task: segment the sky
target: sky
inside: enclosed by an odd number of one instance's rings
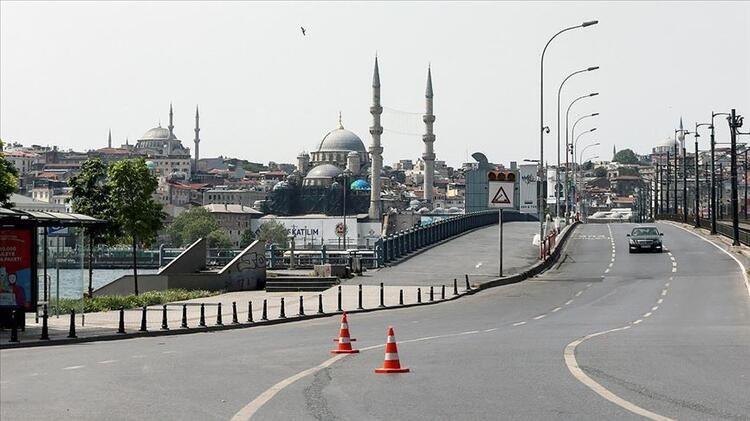
[[[572,76],[562,88],[561,138],[564,145],[565,110],[573,99],[595,91],[601,94],[577,102],[571,109],[571,123],[581,116],[597,112],[601,115],[580,121],[576,134],[597,127],[579,139],[579,148],[598,141],[601,145],[587,149],[604,160],[611,160],[613,148],[630,148],[643,155],[673,135],[682,116],[686,130],[709,120],[712,112],[736,108],[739,114],[750,115],[750,2],[393,2],[269,3],[247,2],[0,2],[0,138],[7,141],[85,150],[105,147],[110,128],[114,145],[135,141],[157,124],[167,127],[169,104],[173,103],[176,135],[192,149],[195,106],[201,107],[201,157],[235,157],[256,162],[295,162],[300,151],[313,151],[327,132],[335,128],[341,111],[343,125],[369,145],[372,69],[376,53],[380,65],[384,164],[421,157],[425,85],[428,65],[432,68],[437,159],[456,167],[480,150],[494,163],[540,158],[540,54],[547,40],[560,29],[597,19],[600,24],[566,32],[551,42],[544,61],[544,124],[552,128],[544,141],[545,160],[552,164],[557,160],[557,92],[563,79],[572,72],[595,65],[601,69]],[[723,121],[717,126],[717,141],[728,141],[728,127]],[[701,148],[708,148],[706,136],[702,137]]]

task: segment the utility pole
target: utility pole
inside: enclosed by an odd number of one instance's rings
[[[700,229],[700,197],[699,174],[699,158],[698,139],[699,135],[697,130],[698,126],[696,123],[696,130],[694,134],[695,140],[695,227]]]
[[[687,224],[688,220],[688,211],[687,206],[688,202],[687,193],[687,168],[686,149],[683,143],[682,152],[682,164],[683,186],[683,223]]]
[[[670,184],[671,180],[670,175],[670,155],[668,150],[666,153],[666,193],[665,195],[666,213],[670,215]]]
[[[674,203],[673,201],[674,207],[674,213],[676,217],[679,213],[678,200],[678,164],[679,166],[678,155],[679,155],[678,148],[677,136],[675,136],[674,155]]]
[[[741,117],[736,115],[736,110],[732,108],[729,123],[731,144],[730,167],[731,199],[732,209],[733,246],[739,246],[740,244],[739,240],[738,209],[737,173],[737,155],[736,146],[737,128],[741,127]]]

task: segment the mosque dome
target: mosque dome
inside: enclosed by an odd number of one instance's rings
[[[324,137],[319,146],[318,152],[353,151],[355,152],[368,153],[363,142],[356,134],[339,126],[340,127],[331,131]]]
[[[160,127],[156,127],[149,130],[142,136],[141,140],[165,140],[169,139],[170,135],[169,130],[166,128]]]
[[[320,164],[312,169],[308,172],[305,178],[307,179],[318,178],[335,178],[343,172],[340,168],[334,165],[330,164]]]
[[[351,187],[350,185],[351,190],[370,190],[370,186],[367,182],[367,181],[360,179],[358,179],[351,183]]]
[[[156,169],[156,164],[152,161],[148,160],[150,161],[146,161],[145,164],[150,171],[152,171]]]

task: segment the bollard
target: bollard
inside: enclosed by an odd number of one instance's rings
[[[168,326],[167,315],[167,307],[166,303],[163,307],[162,321],[161,330],[169,330]]]
[[[453,294],[454,296],[458,295],[457,279],[455,278],[454,277],[453,290]]]
[[[341,312],[342,310],[342,288],[339,284],[338,289],[338,304],[337,311]]]
[[[264,321],[268,320],[267,315],[267,300],[265,299],[263,300],[262,315],[261,320]]]
[[[469,277],[467,273],[465,276],[466,286],[466,290],[468,291],[472,290],[471,289],[469,281]]]
[[[319,294],[318,307],[318,314],[324,314],[323,305],[323,299],[322,294]]]
[[[279,318],[286,318],[285,313],[285,304],[284,297],[281,297],[281,301],[280,312]]]
[[[444,300],[445,300],[445,285],[442,285],[441,292],[441,299]]]
[[[304,316],[304,310],[303,297],[304,296],[300,295],[299,300],[299,311],[298,315],[300,316]]]
[[[125,334],[124,321],[124,309],[122,306],[119,311],[119,322],[117,334]]]
[[[48,333],[48,309],[46,303],[43,307],[42,326],[42,330],[40,339],[43,340],[48,340],[50,339]]]
[[[232,324],[239,324],[238,320],[237,311],[236,302],[233,301],[232,304],[232,309],[233,313]]]
[[[188,328],[187,319],[187,308],[186,304],[183,304],[182,309],[182,315],[181,328]]]
[[[12,326],[11,330],[10,341],[8,342],[19,342],[18,336],[18,332],[16,316],[16,310],[12,310],[11,313],[11,322]]]
[[[141,325],[139,331],[143,332],[147,332],[147,307],[143,305],[142,312],[142,316]]]
[[[253,317],[252,305],[252,301],[248,301],[248,316],[247,321],[248,323],[252,323],[254,322]]]
[[[381,281],[380,286],[380,302],[379,307],[383,308],[384,306],[385,308],[384,301],[384,285]]]
[[[434,290],[433,286],[430,286],[430,299],[429,297],[430,302],[434,301]]]
[[[223,325],[221,303],[219,302],[217,306],[217,312],[216,325]]]
[[[417,291],[417,303],[421,303],[421,288],[418,288]]]
[[[358,305],[357,309],[363,309],[363,305],[362,300],[363,302],[362,290],[362,286],[363,285],[359,284],[358,289]]]
[[[75,327],[75,310],[71,310],[70,315],[70,324],[68,338],[77,338]]]
[[[400,289],[399,292],[399,305],[403,306],[404,305],[404,301],[403,296],[404,298],[403,289]]]
[[[201,303],[200,309],[200,313],[199,326],[202,327],[206,327],[205,316],[205,304],[203,303]]]

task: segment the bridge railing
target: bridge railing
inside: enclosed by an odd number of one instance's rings
[[[686,222],[682,214],[658,214],[655,219],[668,220],[683,223],[687,223],[695,227],[695,217],[689,214]],[[717,233],[731,239],[733,235],[732,227],[731,223],[721,222],[723,221],[717,221],[716,228]],[[750,246],[750,230],[740,227],[739,232],[739,240],[741,244]],[[711,228],[711,220],[707,218],[699,218],[698,222],[699,227],[710,230]]]

